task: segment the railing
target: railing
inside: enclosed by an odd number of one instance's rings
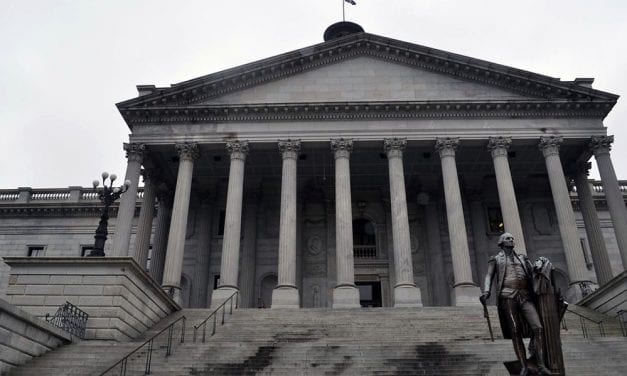
[[[623,336],[627,336],[627,325],[625,321],[625,316],[627,315],[627,311],[625,310],[621,310],[617,312],[617,317],[619,321],[622,333]]]
[[[356,245],[353,247],[354,257],[357,258],[376,258],[376,256],[377,250],[376,245]]]
[[[162,334],[167,331],[167,336],[165,339],[165,352],[164,357],[171,355],[175,327],[177,323],[181,322],[181,328],[180,343],[184,343],[185,339],[186,317],[182,316],[144,342],[120,360],[103,372],[100,376],[106,375],[111,371],[115,370],[115,374],[122,376],[126,376],[129,359],[133,360],[137,360],[141,359],[140,350],[145,348],[146,352],[146,356],[145,361],[141,361],[144,365],[142,366],[144,374],[150,374],[151,372],[153,353],[159,349],[155,347],[155,340]]]
[[[94,190],[93,188],[80,187],[58,188],[54,188],[34,189],[26,187],[24,188],[9,190],[0,190],[0,202],[5,203],[9,203],[16,202],[23,203],[31,201],[54,201],[56,202],[98,201],[101,189]],[[138,187],[136,199],[142,201],[144,193],[144,187]]]
[[[229,316],[233,314],[233,302],[235,299],[235,308],[238,309],[238,296],[239,292],[236,291],[210,314],[209,316],[196,326],[194,328],[193,342],[196,342],[197,334],[198,329],[202,326],[202,342],[204,343],[206,340],[206,327],[207,321],[213,317],[213,324],[212,331],[210,335],[211,337],[216,333],[217,317],[217,312],[222,308],[221,321],[221,325],[224,325],[225,319],[226,304],[230,302]]]
[[[59,307],[56,313],[52,316],[46,313],[45,320],[55,326],[69,333],[74,336],[81,338],[85,338],[86,325],[89,315],[69,302],[67,302]]]
[[[595,320],[586,316],[571,310],[567,308],[567,311],[572,313],[578,316],[580,321],[582,332],[584,338],[589,338],[588,332],[588,328],[586,324],[587,321],[591,322],[597,325],[599,329],[599,333],[601,337],[605,337],[605,332],[602,320]],[[564,330],[568,330],[565,318],[562,321],[562,327]]]

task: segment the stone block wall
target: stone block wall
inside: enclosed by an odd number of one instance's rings
[[[37,357],[62,345],[70,343],[71,339],[70,335],[44,321],[39,319],[16,307],[4,300],[0,298],[0,374],[3,374],[12,368],[26,362],[32,358]]]
[[[4,260],[11,268],[6,296],[10,303],[23,309],[34,316],[42,317],[47,313],[54,314],[59,306],[68,301],[89,314],[86,333],[86,339],[125,340],[137,337],[162,319],[180,308],[130,257],[81,258],[77,257],[9,257]]]

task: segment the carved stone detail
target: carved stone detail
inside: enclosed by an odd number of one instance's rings
[[[384,150],[386,153],[388,158],[402,158],[402,154],[406,146],[407,142],[405,138],[384,138]]]
[[[454,156],[456,151],[459,146],[460,142],[459,138],[450,138],[437,138],[435,146],[435,150],[439,153],[441,157],[446,156]]]
[[[611,150],[611,146],[614,141],[614,135],[608,136],[592,136],[588,145],[593,152],[595,156],[601,154],[609,154],[610,150]]]
[[[318,255],[321,253],[323,246],[322,240],[320,236],[316,235],[313,235],[308,238],[307,243],[307,249],[309,254],[312,255]]]
[[[301,146],[300,140],[292,140],[289,139],[285,140],[278,140],[278,148],[284,159],[288,158],[292,159],[296,159],[300,150]]]
[[[348,158],[353,148],[353,139],[338,138],[336,139],[331,139],[331,149],[334,153],[336,159],[342,157]]]
[[[197,143],[183,142],[185,143],[179,143],[175,144],[175,148],[179,154],[179,158],[183,160],[196,160],[199,156],[199,148]]]
[[[559,136],[544,136],[540,138],[538,146],[542,151],[544,156],[546,157],[554,154],[559,155],[559,146],[563,141],[563,137]]]
[[[228,141],[226,144],[226,148],[230,155],[231,159],[236,159],[245,160],[246,157],[249,151],[248,141],[240,140],[236,140],[232,141]]]
[[[146,145],[142,143],[124,143],[123,148],[126,152],[126,156],[129,161],[137,161],[141,163],[143,159],[147,152]]]
[[[503,156],[507,156],[507,152],[510,147],[512,142],[511,137],[503,137],[499,136],[497,137],[490,137],[487,145],[487,149],[491,152],[492,157]]]

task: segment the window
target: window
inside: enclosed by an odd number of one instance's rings
[[[593,261],[591,257],[590,250],[586,238],[580,238],[580,243],[581,247],[584,257],[586,265],[589,270],[591,270],[593,265]]]
[[[217,274],[215,276],[214,274],[214,279],[213,288],[214,290],[218,288],[220,284],[220,276],[221,275]]]
[[[499,233],[499,234],[504,232],[504,226],[503,219],[500,207],[496,206],[487,206],[488,228],[488,232],[493,233]]]
[[[353,221],[353,234],[354,256],[360,258],[376,258],[376,238],[374,225],[367,219],[360,218]]]
[[[148,253],[146,263],[145,269],[146,271],[150,271],[151,263],[153,255],[153,249],[152,245],[149,245]]]
[[[92,251],[94,250],[94,246],[92,245],[82,245],[81,247],[81,251],[80,255],[81,257],[85,257],[89,256]]]
[[[44,256],[45,252],[45,246],[28,246],[28,257],[40,257]]]
[[[223,236],[224,235],[225,223],[225,210],[220,210],[219,216],[218,227],[218,234],[219,236]]]

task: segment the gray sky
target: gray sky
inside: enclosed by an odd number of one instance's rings
[[[134,0],[0,0],[0,173],[0,188],[88,186],[104,170],[124,176],[126,164],[122,145],[130,132],[113,104],[136,96],[135,84],[168,85],[321,42],[325,27],[341,19],[341,0],[290,1],[286,0],[190,1]],[[595,0],[473,0],[356,0],[357,6],[346,4],[347,20],[359,23],[367,32],[465,55],[568,80],[578,77],[595,77],[594,88],[622,95],[627,88],[627,1]],[[622,97],[604,123],[615,136],[612,158],[619,179],[627,179],[627,108]],[[592,177],[599,178],[595,166]]]

